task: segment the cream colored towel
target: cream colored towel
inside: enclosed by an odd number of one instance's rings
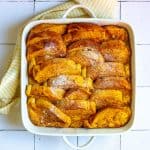
[[[4,76],[1,80],[0,85],[0,114],[7,114],[13,104],[20,100],[19,87],[18,89],[19,84],[20,64],[20,60],[21,42],[21,38],[22,30],[21,30],[18,35],[17,41],[16,44],[12,61],[7,71]],[[61,18],[67,9],[76,4],[82,4],[86,6],[92,10],[98,18],[112,18],[114,17],[116,2],[116,0],[73,0],[75,1],[70,1],[63,4],[57,6],[36,16],[31,20],[29,21],[35,20],[46,19],[57,18]],[[88,17],[84,10],[80,9],[76,9],[71,12],[68,17],[74,18],[77,17]]]

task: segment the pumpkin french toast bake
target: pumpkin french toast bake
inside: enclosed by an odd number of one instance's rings
[[[131,117],[131,97],[132,93],[131,76],[131,53],[128,33],[124,28],[114,25],[100,26],[96,24],[86,23],[58,24],[53,24],[43,23],[32,28],[28,35],[26,43],[27,47],[28,75],[28,84],[26,89],[28,112],[30,119],[34,125],[48,127],[71,128],[118,128],[127,124]]]

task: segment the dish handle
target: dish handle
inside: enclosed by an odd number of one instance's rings
[[[67,18],[68,15],[73,9],[80,8],[84,9],[88,14],[90,17],[95,18],[96,18],[96,16],[92,10],[87,7],[83,5],[78,4],[80,5],[75,5],[69,8],[65,13],[62,18],[65,18],[63,19]]]
[[[79,150],[87,148],[90,144],[92,144],[93,141],[95,137],[93,136],[91,136],[89,140],[84,144],[80,146],[76,146],[71,143],[68,139],[67,136],[63,136],[63,139],[65,143],[73,149],[78,149]],[[71,7],[65,12],[65,13],[62,18],[65,18],[63,19],[67,18],[67,17],[71,11],[77,8],[82,8],[87,12],[90,17],[95,18],[96,18],[96,16],[92,10],[91,10],[87,7],[83,5],[75,5]]]
[[[71,143],[68,139],[67,136],[63,136],[63,139],[65,143],[73,149],[75,149],[79,150],[87,148],[91,143],[92,145],[93,140],[94,142],[95,137],[93,136],[91,136],[89,140],[84,144],[80,146],[76,146]]]

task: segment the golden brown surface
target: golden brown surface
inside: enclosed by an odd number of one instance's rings
[[[67,57],[71,59],[77,63],[81,64],[84,67],[90,66],[98,63],[102,63],[104,62],[104,58],[103,57],[99,51],[99,47],[100,47],[98,43],[94,41],[90,40],[82,40],[75,42],[68,47]]]
[[[128,40],[128,34],[126,30],[125,28],[124,30],[124,28],[112,25],[107,25],[109,26],[104,26],[104,28],[108,34],[109,35],[109,39],[114,39],[121,40],[127,42]]]
[[[64,35],[64,40],[67,45],[78,40],[85,39],[92,39],[98,41],[102,41],[108,39],[108,36],[105,30],[101,27],[95,24],[85,23],[76,23],[72,24],[69,24],[67,27],[67,34]]]
[[[29,38],[34,35],[38,33],[40,33],[44,31],[52,31],[60,34],[64,34],[66,30],[66,25],[61,24],[57,25],[59,24],[55,24],[43,23],[44,24],[40,24],[32,28],[31,32],[29,34],[28,38]]]
[[[102,110],[97,113],[92,121],[86,121],[84,122],[84,126],[90,128],[107,128],[105,127],[114,128],[124,126],[128,121],[129,120],[131,115],[131,111],[129,107],[124,107],[120,108],[107,108]]]
[[[131,86],[129,81],[123,77],[104,77],[100,78],[97,78],[94,84],[94,87],[97,89],[122,89],[131,90]]]
[[[50,127],[73,128],[118,128],[127,124],[131,116],[131,107],[130,109],[132,92],[130,64],[132,54],[129,43],[129,38],[126,29],[116,26],[101,26],[89,23],[73,23],[68,25],[46,24],[41,24],[34,27],[30,32],[27,39],[27,45],[28,77],[28,84],[26,90],[28,110],[29,116],[33,124],[39,126]]]
[[[52,87],[43,86],[35,85],[28,85],[26,91],[26,95],[29,96],[33,96],[46,97],[50,100],[52,101],[55,100],[61,100],[63,98],[65,91],[63,89]]]
[[[30,59],[34,58],[40,61],[42,58],[46,60],[48,60],[50,58],[58,57],[62,57],[66,55],[66,47],[60,34],[57,33],[52,31],[44,31],[39,33],[38,33],[34,35],[34,34],[28,38],[27,43],[27,49],[28,47],[27,56],[28,60],[32,60]]]
[[[55,105],[62,110],[62,109],[65,110],[75,110],[79,109],[83,110],[82,109],[87,111],[89,113],[93,113],[93,115],[96,111],[96,106],[95,102],[84,100],[64,100],[60,101],[57,101],[59,102]]]
[[[41,65],[36,65],[33,69],[33,75],[35,80],[40,83],[43,82],[44,82],[48,79],[55,76],[64,74],[67,75],[80,75],[81,73],[81,66],[80,64],[76,64],[74,61],[64,58],[54,58],[56,59],[52,59],[46,62],[42,62],[44,63]]]
[[[76,100],[76,99],[80,100],[84,100],[82,99],[87,100],[88,100],[89,96],[91,93],[86,92],[84,89],[70,89],[70,90],[66,92],[65,97],[65,99],[72,100]]]
[[[42,98],[36,98],[38,99],[33,98],[29,98],[28,101],[28,108],[30,117],[32,120],[36,125],[49,126],[54,125],[52,126],[57,126],[59,127],[60,125],[64,127],[66,127],[70,126],[71,122],[71,118],[65,114],[58,108],[46,99]]]
[[[107,63],[98,64],[94,66],[88,67],[87,70],[87,76],[93,78],[91,79],[95,79],[99,77],[107,77],[111,76],[120,77],[126,77],[125,67],[124,64],[115,62],[105,62]]]
[[[129,58],[130,52],[128,47],[123,41],[119,40],[108,40],[110,41],[103,42],[100,46],[100,51],[104,57],[106,61],[110,62],[114,62],[127,63]]]
[[[93,89],[93,81],[89,78],[83,78],[82,76],[78,75],[60,75],[54,78],[49,79],[48,81],[48,85],[52,86],[53,87],[64,89],[70,89],[75,88],[73,89],[78,88],[82,88]]]
[[[86,120],[90,116],[96,113],[96,106],[95,102],[84,100],[61,100],[63,101],[59,101],[58,104],[55,105],[71,118],[72,122],[71,123],[71,127],[81,127],[79,126],[83,125],[83,120]]]
[[[108,107],[113,107],[124,106],[128,104],[129,102],[125,97],[124,99],[124,95],[123,91],[119,90],[97,90],[93,92],[90,98],[90,100],[95,102],[97,107],[97,109]]]

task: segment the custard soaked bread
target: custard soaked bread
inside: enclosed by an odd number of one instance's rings
[[[33,69],[33,76],[36,81],[40,83],[43,82],[47,81],[47,79],[60,75],[80,75],[81,73],[81,66],[80,64],[76,64],[74,61],[64,58],[54,58],[56,59],[52,59],[48,61],[44,62],[40,65],[35,65]]]
[[[90,40],[79,40],[79,41],[72,43],[68,48],[67,53],[67,57],[73,60],[77,63],[81,64],[84,67],[91,66],[97,63],[103,63],[104,61],[104,59],[102,55],[99,51],[100,47],[98,43],[94,41]]]
[[[69,24],[67,27],[67,33],[63,36],[64,40],[67,45],[76,41],[83,39],[92,39],[98,41],[98,42],[103,41],[108,39],[108,35],[104,28],[99,26],[95,24],[85,23],[75,23],[73,24]]]
[[[27,104],[28,108],[28,113],[32,123],[38,126],[66,128],[118,128],[127,124],[132,114],[131,107],[130,107],[132,99],[131,100],[132,91],[130,66],[131,62],[131,53],[128,34],[126,30],[120,27],[111,25],[109,26],[100,26],[96,24],[88,23],[74,23],[65,25],[61,24],[52,24],[44,23],[38,25],[31,29],[27,39],[27,50],[28,72],[29,82],[26,89],[26,94],[28,98]]]
[[[66,47],[60,34],[52,31],[44,31],[42,32],[30,35],[27,42],[27,46],[28,50],[27,55],[28,60],[31,60],[33,58],[37,58],[43,56],[52,58],[57,57],[61,57],[65,56],[66,52]]]
[[[107,107],[109,108],[105,108],[98,112],[94,117],[94,119],[90,118],[89,120],[85,120],[84,125],[85,127],[90,128],[104,128],[108,127],[110,128],[114,128],[122,126],[127,122],[128,122],[129,119],[131,115],[131,111],[129,107],[125,107],[115,108]]]

